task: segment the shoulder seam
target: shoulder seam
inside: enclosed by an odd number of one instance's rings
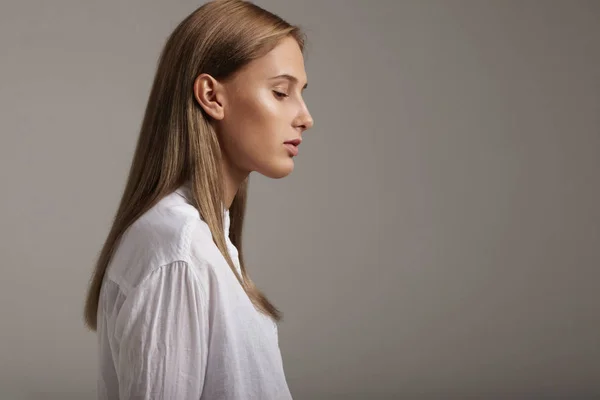
[[[153,268],[142,278],[137,286],[133,288],[132,287],[133,291],[137,290],[148,281],[150,277],[162,269],[170,266],[174,264],[183,264],[185,269],[187,269],[197,282],[202,286],[201,295],[206,302],[206,293],[207,289],[201,280],[188,261],[180,259],[177,259],[157,266]]]

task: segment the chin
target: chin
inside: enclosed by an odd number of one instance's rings
[[[293,171],[294,167],[294,162],[291,157],[286,160],[278,163],[275,163],[260,169],[256,171],[260,173],[260,174],[273,179],[280,179],[285,177],[289,175]]]

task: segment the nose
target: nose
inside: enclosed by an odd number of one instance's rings
[[[304,131],[310,129],[311,129],[314,124],[314,121],[310,113],[305,105],[304,106],[299,116],[297,126],[303,130]]]
[[[306,120],[303,125],[305,131],[306,130],[310,129],[313,127],[314,123],[312,116],[311,117],[310,113],[307,113],[307,117]]]

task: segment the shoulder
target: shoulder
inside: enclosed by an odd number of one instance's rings
[[[197,260],[191,260],[192,244],[200,232],[204,232],[203,225],[207,225],[200,218],[198,211],[175,191],[162,199],[153,207],[137,219],[123,234],[118,244],[107,271],[107,277],[119,285],[124,292],[128,292],[137,286],[147,277],[159,268],[163,269],[177,261],[183,262],[189,265],[196,264]]]

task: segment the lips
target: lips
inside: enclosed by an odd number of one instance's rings
[[[291,144],[295,146],[299,146],[301,144],[302,140],[303,139],[297,138],[299,139],[296,139],[284,142],[286,144]]]

